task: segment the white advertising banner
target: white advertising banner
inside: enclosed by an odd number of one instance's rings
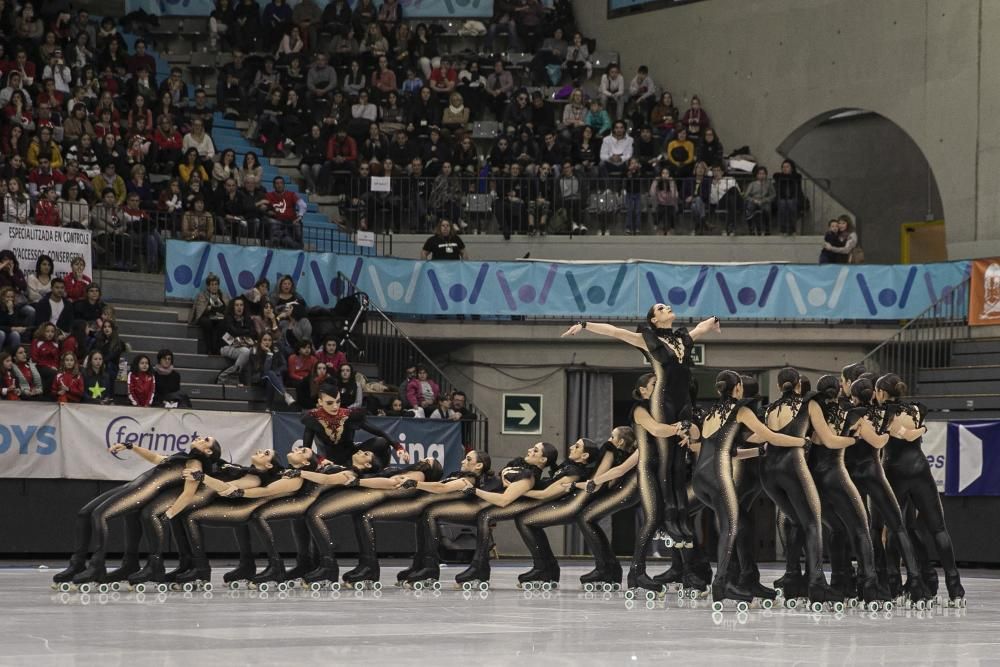
[[[70,263],[75,256],[84,256],[88,269],[92,267],[91,244],[91,232],[87,230],[46,226],[9,224],[0,225],[0,250],[11,250],[17,258],[21,269],[27,274],[33,273],[38,256],[42,254],[50,256],[54,263],[54,275],[63,275],[70,272]]]
[[[225,460],[247,464],[251,453],[257,449],[272,448],[272,431],[270,415],[234,412],[82,405],[64,405],[61,410],[61,430],[65,464],[63,477],[75,479],[130,480],[148,468],[150,464],[127,451],[114,456],[107,452],[109,445],[119,442],[136,444],[166,456],[187,450],[191,441],[199,437],[212,436],[220,442]]]
[[[939,492],[944,494],[946,471],[948,422],[926,422],[927,432],[922,439],[922,449],[927,458],[929,464]]]
[[[0,477],[19,478],[59,478],[64,476],[64,453],[61,444],[58,406],[53,403],[36,403],[20,401],[3,401],[0,405]]]

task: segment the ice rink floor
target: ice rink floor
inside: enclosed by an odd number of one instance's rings
[[[673,593],[653,603],[626,601],[623,594],[583,593],[577,579],[590,565],[574,563],[562,567],[562,588],[551,593],[516,590],[516,575],[529,567],[519,562],[496,564],[489,593],[451,591],[457,566],[442,569],[446,589],[438,594],[398,589],[392,586],[398,566],[382,568],[383,592],[269,593],[220,590],[225,564],[216,563],[214,592],[151,594],[59,594],[50,589],[51,576],[60,568],[0,567],[0,594],[4,618],[0,635],[0,665],[40,667],[48,665],[357,665],[516,665],[553,664],[578,666],[676,662],[683,664],[851,664],[870,663],[986,665],[1000,663],[1000,579],[993,571],[963,571],[969,607],[959,610],[821,613],[785,609],[712,612],[707,601],[681,603]],[[762,578],[768,584],[780,573],[768,569]]]

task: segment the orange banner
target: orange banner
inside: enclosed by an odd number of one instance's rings
[[[979,325],[1000,325],[1000,258],[976,259],[972,263],[970,283],[969,324],[974,326]]]

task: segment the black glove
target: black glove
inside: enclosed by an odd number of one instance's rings
[[[475,496],[476,491],[475,487],[466,487],[463,491],[463,495],[466,497],[471,497]]]
[[[245,490],[239,487],[236,491],[228,496],[226,497],[236,499],[245,497]]]
[[[418,481],[412,479],[406,479],[399,488],[404,489],[412,489],[417,488]]]
[[[592,494],[596,492],[597,486],[594,480],[588,480],[586,487],[586,494]]]
[[[300,477],[302,470],[293,468],[291,469],[287,469],[282,471],[281,475],[285,478],[292,479]]]
[[[346,484],[344,485],[348,488],[351,488],[358,487],[360,483],[360,477],[354,477],[353,479]]]
[[[200,482],[204,480],[205,474],[203,471],[197,470],[193,470],[195,471],[191,471],[190,476],[192,480]]]

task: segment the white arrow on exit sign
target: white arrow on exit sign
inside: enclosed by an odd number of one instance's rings
[[[507,414],[509,418],[520,419],[519,424],[523,426],[530,424],[533,421],[537,414],[529,404],[525,403],[520,403],[520,409],[516,410],[508,410]]]

